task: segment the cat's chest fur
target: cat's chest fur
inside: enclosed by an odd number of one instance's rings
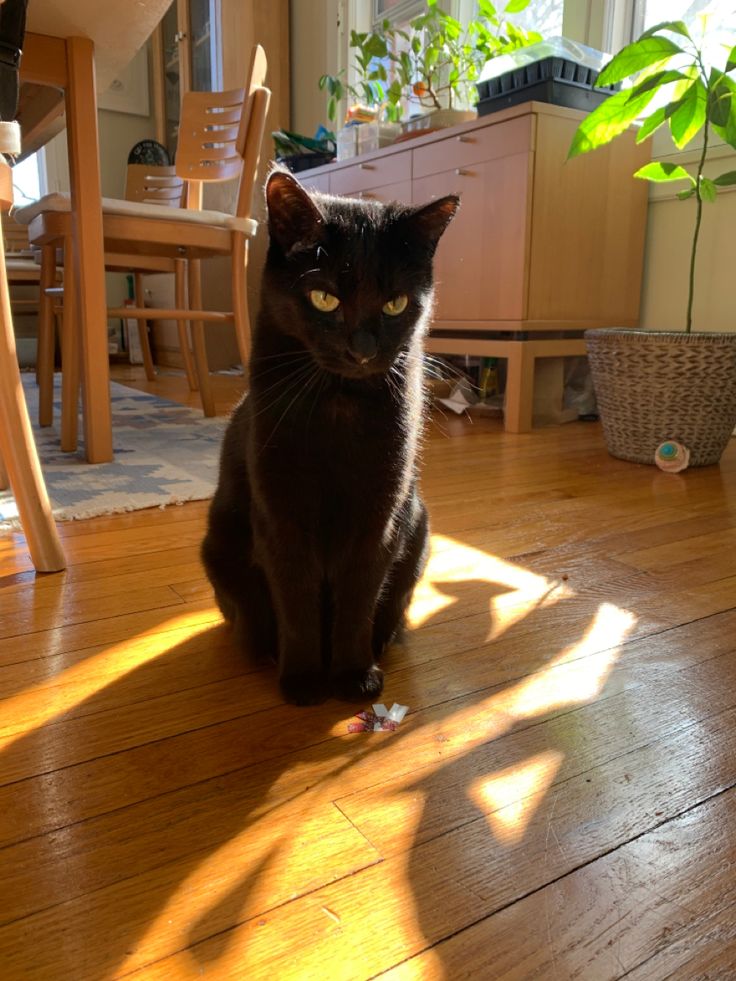
[[[269,413],[258,414],[258,399],[253,402],[253,425],[249,450],[250,467],[260,503],[272,520],[287,522],[319,543],[326,553],[363,533],[382,535],[413,478],[415,463],[415,446],[406,429],[405,406],[396,405],[389,391],[362,396],[350,388],[334,385],[333,390],[326,392],[278,428],[274,434],[270,433],[271,419]]]

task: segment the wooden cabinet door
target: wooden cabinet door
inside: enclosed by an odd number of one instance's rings
[[[482,163],[412,180],[413,204],[421,204],[450,193],[460,193],[461,203],[459,211],[440,241],[435,260],[437,291],[435,321],[446,327],[465,321],[517,320],[525,317],[532,152],[524,151]],[[468,323],[469,328],[482,325]]]

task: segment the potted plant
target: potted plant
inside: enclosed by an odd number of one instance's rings
[[[709,177],[704,172],[713,131],[736,150],[736,83],[729,75],[736,70],[736,46],[725,46],[721,66],[707,62],[703,41],[696,42],[683,21],[667,21],[644,32],[640,38],[620,51],[601,72],[596,84],[608,85],[633,78],[633,85],[612,95],[580,124],[568,154],[571,158],[606,144],[625,131],[655,98],[656,109],[644,120],[636,139],[641,142],[661,127],[668,128],[675,145],[680,150],[702,133],[702,147],[693,170],[676,163],[650,162],[633,176],[655,182],[685,182],[677,197],[693,202],[695,212],[688,273],[688,298],[683,330],[673,323],[671,331],[600,329],[587,331],[585,335],[601,419],[609,452],[616,457],[642,463],[653,463],[658,445],[673,439],[690,450],[690,465],[708,465],[719,461],[736,424],[736,333],[693,331],[692,314],[703,206],[716,201],[720,189],[736,184],[736,170]]]
[[[517,27],[504,17],[524,10],[531,0],[509,0],[501,15],[490,0],[478,0],[479,17],[464,25],[437,5],[437,0],[427,0],[427,10],[410,21],[410,31],[388,31],[395,43],[389,43],[389,57],[394,65],[395,83],[388,92],[389,101],[397,102],[404,97],[409,105],[429,111],[404,125],[406,129],[449,126],[476,117],[474,106],[478,96],[475,84],[485,64],[489,59],[541,40],[540,34]]]
[[[541,34],[516,27],[507,17],[525,9],[531,0],[509,0],[503,12],[499,14],[491,0],[479,0],[479,17],[464,25],[437,5],[437,0],[427,0],[427,10],[410,21],[409,31],[393,28],[388,20],[383,21],[380,29],[371,33],[351,31],[350,48],[354,52],[353,71],[356,81],[354,85],[347,83],[344,69],[335,75],[325,74],[319,80],[319,87],[328,94],[327,114],[330,121],[335,122],[339,102],[348,95],[375,112],[379,122],[398,123],[405,106],[426,111],[415,120],[405,123],[405,129],[448,126],[476,116],[473,106],[477,100],[475,82],[489,59],[541,40]]]

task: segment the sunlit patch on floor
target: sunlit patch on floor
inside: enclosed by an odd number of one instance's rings
[[[518,765],[479,779],[469,787],[469,793],[476,805],[486,816],[490,827],[497,840],[504,845],[517,844],[524,836],[527,826],[549,787],[554,780],[564,759],[564,755],[561,751],[549,750],[538,754]]]

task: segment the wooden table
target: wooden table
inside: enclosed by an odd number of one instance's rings
[[[20,74],[22,87],[18,118],[22,128],[24,153],[37,149],[62,129],[66,119],[77,275],[75,283],[83,336],[82,367],[86,458],[91,464],[113,460],[109,377],[97,109],[97,93],[105,90],[149,37],[170,4],[170,0],[104,0],[36,0],[29,6],[26,36]]]

